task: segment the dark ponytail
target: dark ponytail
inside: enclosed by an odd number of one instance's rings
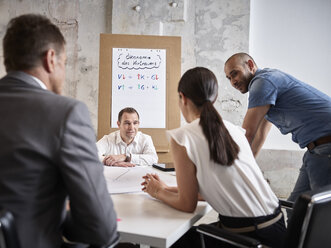
[[[201,67],[196,67],[186,72],[181,79],[178,86],[178,92],[181,92],[194,103],[197,108],[201,110],[199,124],[201,125],[203,132],[207,139],[209,146],[210,156],[213,161],[220,164],[229,166],[233,164],[234,160],[238,158],[239,147],[232,138],[225,126],[221,117],[213,105],[217,97],[218,91],[218,84],[215,75],[208,69]]]

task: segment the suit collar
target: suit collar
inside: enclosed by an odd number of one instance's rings
[[[32,87],[42,88],[38,82],[30,75],[22,71],[11,71],[13,72],[9,72],[5,77],[6,78],[12,78],[17,80],[25,84],[25,85],[34,86]]]

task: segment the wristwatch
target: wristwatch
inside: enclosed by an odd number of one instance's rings
[[[127,154],[126,157],[125,162],[131,162],[131,152],[128,156]]]

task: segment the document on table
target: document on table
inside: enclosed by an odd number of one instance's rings
[[[170,186],[176,186],[176,178],[172,175],[165,173],[160,173],[155,170],[149,166],[122,167],[112,167],[104,166],[104,174],[107,184],[108,193],[113,194],[126,193],[141,192],[143,187],[140,185],[143,181],[142,177],[146,175],[146,173],[157,173],[164,182]]]

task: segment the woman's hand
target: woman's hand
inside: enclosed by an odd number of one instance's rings
[[[193,212],[196,208],[198,200],[198,183],[196,175],[196,168],[194,164],[187,155],[186,148],[176,143],[175,139],[171,139],[170,143],[176,172],[177,187],[170,187],[160,180],[160,178],[155,174],[147,174],[143,177],[144,181],[140,184],[143,186],[142,190],[147,193],[161,201],[181,211],[189,212]]]
[[[157,194],[158,194],[160,190],[165,189],[167,186],[159,177],[157,174],[149,174],[149,173],[144,176],[143,177],[144,181],[140,184],[143,186],[142,190],[150,195],[155,198],[157,198]]]
[[[164,189],[168,190],[168,185],[167,185],[160,179],[158,174],[154,173],[152,174],[151,174],[154,178],[155,179],[160,183],[162,189]]]

